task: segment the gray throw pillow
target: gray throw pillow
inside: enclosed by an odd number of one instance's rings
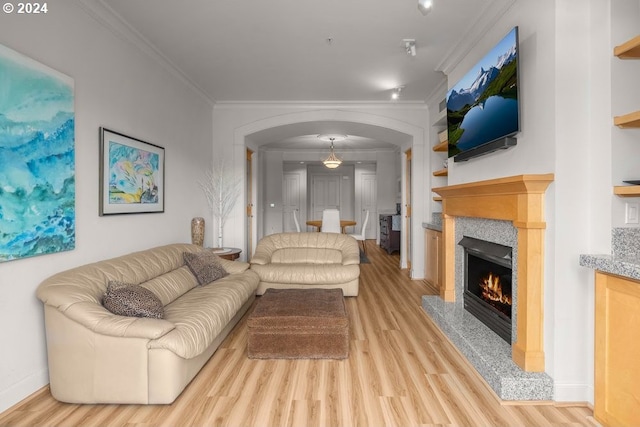
[[[118,315],[134,317],[147,317],[160,319],[164,318],[164,308],[159,298],[151,291],[140,286],[117,281],[110,281],[107,286],[107,289],[103,297],[103,304],[105,308],[111,312]]]
[[[205,285],[228,275],[229,274],[222,265],[218,256],[211,251],[206,250],[198,253],[193,253],[185,252],[183,255],[185,262],[197,279],[200,285]]]

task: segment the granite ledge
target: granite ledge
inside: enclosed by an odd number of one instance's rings
[[[426,295],[422,296],[422,307],[427,314],[474,367],[500,399],[507,401],[548,401],[553,400],[553,379],[544,372],[526,372],[522,370],[512,361],[512,347],[470,313],[465,310],[461,302],[444,302],[440,297]]]
[[[438,231],[442,231],[442,225],[433,223],[423,222],[422,224],[423,228]]]
[[[442,231],[442,212],[433,212],[432,215],[431,221],[422,223],[423,228],[438,231]]]
[[[580,265],[588,268],[637,280],[640,280],[640,257],[631,257],[625,258],[619,257],[615,257],[611,255],[598,255],[582,254],[579,261]]]

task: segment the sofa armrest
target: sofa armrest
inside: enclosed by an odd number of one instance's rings
[[[359,252],[357,252],[353,253],[352,251],[346,252],[347,251],[343,252],[343,257],[342,264],[345,265],[355,265],[360,264],[360,257]]]
[[[271,261],[271,257],[269,253],[269,255],[263,254],[259,254],[261,255],[255,254],[251,259],[250,263],[253,264],[262,265],[266,265],[270,263]]]
[[[273,254],[276,250],[276,247],[273,241],[272,236],[265,236],[259,241],[257,246],[256,246],[254,254],[250,261],[251,264],[264,265],[271,263],[272,258]]]
[[[341,248],[342,252],[342,265],[351,265],[360,264],[360,251],[357,239],[350,237],[344,240]]]
[[[158,319],[120,316],[112,313],[102,306],[91,302],[78,302],[68,307],[64,312],[65,315],[83,326],[99,334],[118,337],[132,337],[139,338],[156,339],[164,335],[175,328],[175,324],[163,319]]]
[[[220,257],[220,262],[223,267],[228,273],[233,274],[241,273],[249,269],[250,265],[249,263],[240,261],[231,261]]]

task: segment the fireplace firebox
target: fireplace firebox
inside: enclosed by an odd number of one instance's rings
[[[466,236],[459,243],[464,249],[464,266],[465,270],[464,279],[464,290],[463,294],[464,308],[480,320],[502,338],[511,344],[512,330],[512,248],[502,245]]]

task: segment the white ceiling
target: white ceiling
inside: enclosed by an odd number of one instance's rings
[[[492,22],[491,16],[502,12],[508,0],[434,0],[433,11],[424,17],[417,9],[417,0],[192,0],[98,0],[128,25],[174,68],[213,102],[325,102],[329,103],[390,102],[391,90],[403,85],[400,102],[424,103],[444,81],[443,64],[449,56],[479,30],[481,20],[483,30]],[[319,133],[336,132],[327,128],[298,126],[295,131],[280,129],[281,133],[266,131],[255,138],[256,143],[282,148],[297,147]],[[386,133],[380,128],[344,124],[341,132],[363,138],[360,142],[369,147],[397,145],[402,136]],[[403,39],[416,39],[417,54],[414,58],[406,53]]]

